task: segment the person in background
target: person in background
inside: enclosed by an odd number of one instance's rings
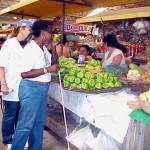
[[[0,38],[0,50],[2,46],[5,41],[5,38]]]
[[[103,40],[103,44],[106,50],[106,52],[102,61],[102,67],[104,68],[109,65],[112,64],[120,66],[126,66],[125,62],[124,53],[128,52],[127,51],[127,50],[124,46],[119,43],[114,35],[110,34],[106,36],[105,36]]]
[[[51,22],[47,20],[39,20],[35,22],[34,22],[32,26],[33,36],[34,36],[34,40],[33,40],[25,46],[23,54],[22,63],[22,74],[21,72],[22,79],[19,88],[19,98],[21,106],[19,114],[18,122],[16,128],[14,136],[11,150],[23,150],[26,142],[29,137],[28,143],[29,141],[29,150],[42,150],[43,134],[44,126],[46,122],[47,114],[46,116],[47,111],[46,109],[48,90],[49,90],[49,86],[51,79],[51,72],[57,72],[59,69],[59,65],[55,64],[51,66],[51,55],[48,51],[47,46],[51,43],[52,39],[52,31]],[[52,51],[52,55],[56,52]]]
[[[85,57],[84,61],[86,61],[84,62],[88,61],[92,59],[92,56],[90,56],[90,47],[87,45],[82,45],[79,47],[78,54],[80,55],[84,55]]]
[[[70,50],[69,46],[67,46],[66,42],[67,44],[67,40],[66,35],[63,35],[63,51],[62,56],[67,57],[65,58],[69,58],[71,54],[70,55]],[[56,51],[59,58],[61,55],[61,40],[56,47]]]
[[[31,27],[32,23],[30,21],[26,20],[20,20],[17,25],[17,26],[14,30],[11,38],[5,41],[1,49],[0,54],[0,72],[1,92],[3,93],[2,97],[4,105],[4,109],[2,121],[2,137],[3,141],[2,141],[5,146],[6,150],[10,150],[14,133],[14,130],[18,120],[18,116],[20,108],[20,104],[18,96],[18,90],[21,79],[21,74],[20,70],[21,64],[21,56],[23,51],[23,47],[19,43],[24,40],[31,32]]]

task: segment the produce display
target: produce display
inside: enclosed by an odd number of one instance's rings
[[[72,58],[66,58],[62,56],[58,58],[60,59],[57,61],[59,61],[60,69],[61,72],[68,72],[69,70],[70,69],[75,66],[75,62],[77,62]]]
[[[102,65],[100,61],[93,59],[91,59],[86,65],[85,69],[88,71],[92,73],[97,73],[101,71],[102,69]]]
[[[144,73],[144,69],[140,67],[135,64],[131,63],[130,65],[129,63],[129,69],[136,70],[138,70],[140,74],[143,74]]]
[[[141,78],[143,81],[150,82],[150,71],[146,71],[142,74]]]
[[[138,70],[132,69],[131,68],[128,72],[127,77],[127,79],[132,80],[137,80],[141,79],[141,75]]]
[[[100,61],[92,59],[83,67],[79,67],[76,63],[76,61],[72,58],[66,58],[62,56],[60,57],[59,58],[59,63],[61,72],[65,72],[64,76],[63,77],[63,84],[65,88],[77,89],[88,90],[98,90],[110,88],[117,87],[121,87],[122,85],[118,78],[110,73],[105,72],[101,72],[102,70],[102,66]]]
[[[121,83],[118,78],[109,73],[101,72],[102,73],[93,74],[87,71],[86,70],[85,68],[75,67],[71,69],[70,69],[69,73],[65,74],[63,80],[64,87],[71,88],[83,89],[85,90],[90,89],[94,90],[95,89],[99,89],[97,90],[103,89],[115,87],[120,87],[121,85]]]
[[[138,66],[134,64],[130,64],[129,67],[130,68],[127,74],[127,79],[130,80],[139,80],[147,82],[150,82],[150,71],[149,70],[145,70],[142,68],[141,68]]]
[[[150,88],[148,91],[140,94],[139,99],[145,102],[150,103]]]
[[[136,59],[143,60],[147,61],[150,60],[150,50],[145,50],[140,52],[136,55],[135,56],[134,58]]]
[[[139,99],[140,106],[146,113],[150,114],[150,88],[148,91],[140,94]]]
[[[130,101],[127,103],[131,109],[142,109],[146,112],[150,114],[150,88],[149,90],[145,92],[140,94],[138,98],[138,100]]]

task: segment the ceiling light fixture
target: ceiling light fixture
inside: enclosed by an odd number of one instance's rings
[[[89,13],[86,17],[90,17],[97,14],[102,12],[106,10],[108,8],[96,8],[96,9]]]
[[[16,20],[18,18],[15,16],[12,18]]]

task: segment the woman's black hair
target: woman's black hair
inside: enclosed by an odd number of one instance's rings
[[[35,36],[33,37],[37,37],[40,36],[41,30],[49,30],[50,32],[50,29],[52,34],[52,29],[51,24],[52,26],[51,21],[47,20],[37,20],[37,21],[33,23],[32,28],[32,32],[34,33],[31,33]]]
[[[105,36],[103,40],[103,42],[107,44],[107,46],[114,47],[121,50],[123,53],[127,53],[127,48],[121,44],[119,43],[118,42],[115,36],[111,34],[110,34],[106,36]]]
[[[63,34],[63,44],[64,46],[67,42],[67,38],[65,34]],[[61,41],[58,43],[61,44]]]
[[[90,53],[90,47],[87,45],[82,45],[78,48],[80,49],[82,47],[86,48],[87,51],[89,55]]]
[[[5,38],[0,38],[0,42],[4,43],[5,42]]]

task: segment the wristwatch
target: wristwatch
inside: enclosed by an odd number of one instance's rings
[[[49,72],[47,70],[44,66],[43,70],[44,68],[44,72],[45,74]]]

